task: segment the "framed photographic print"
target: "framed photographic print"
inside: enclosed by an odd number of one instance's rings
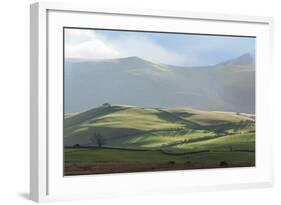
[[[273,182],[272,147],[273,141],[270,126],[271,113],[265,108],[270,107],[269,95],[272,66],[272,19],[267,17],[257,17],[165,11],[100,8],[90,5],[82,5],[47,3],[31,4],[31,195],[31,199],[37,201],[63,200],[134,195],[141,194],[182,192],[271,186]]]

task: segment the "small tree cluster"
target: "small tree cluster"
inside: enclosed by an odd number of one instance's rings
[[[108,103],[105,103],[101,105],[104,107],[108,107],[112,106]]]
[[[221,161],[220,163],[220,167],[227,167],[228,165],[227,161]]]

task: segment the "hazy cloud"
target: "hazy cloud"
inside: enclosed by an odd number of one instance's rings
[[[71,58],[97,58],[95,59],[102,58],[115,58],[120,57],[120,56],[119,52],[112,47],[101,40],[97,38],[94,31],[86,30],[71,29],[71,30],[67,29],[65,33],[65,53],[66,57]]]
[[[104,59],[117,58],[133,56],[137,56],[144,59],[157,63],[162,63],[176,65],[180,65],[184,64],[187,59],[183,56],[176,53],[168,50],[164,47],[154,41],[147,38],[141,36],[137,37],[122,37],[115,39],[110,39],[103,36],[99,35],[93,30],[71,29],[66,29],[65,34],[65,56],[68,58],[83,58]]]
[[[127,32],[99,30],[79,29],[65,29],[65,54],[67,58],[80,58],[103,59],[121,58],[123,57],[136,56],[156,63],[183,66],[193,66],[212,65],[237,57],[255,49],[255,38],[213,36],[201,35],[163,34],[159,33],[137,32]]]

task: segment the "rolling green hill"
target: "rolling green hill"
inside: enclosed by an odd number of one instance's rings
[[[64,146],[71,146],[78,144],[81,146],[96,146],[97,144],[92,139],[95,134],[99,135],[106,141],[103,146],[116,147],[147,148],[172,147],[185,147],[193,141],[199,141],[208,140],[230,134],[241,134],[254,131],[255,120],[239,113],[214,112],[191,109],[192,108],[167,109],[149,108],[121,105],[106,105],[97,108],[67,116],[64,121]],[[185,144],[181,146],[178,144]]]
[[[183,169],[210,168],[225,166],[237,167],[238,166],[255,166],[255,123],[254,116],[243,113],[214,112],[185,108],[164,109],[154,108],[147,108],[123,105],[115,105],[103,104],[105,105],[79,113],[67,113],[64,120],[65,174],[67,175],[122,172]]]
[[[115,105],[113,106],[104,106],[86,111],[65,119],[64,124],[64,144],[68,146],[75,144],[88,145],[92,145],[89,140],[93,133],[98,133],[107,139],[108,145],[115,145],[122,144],[132,136],[142,133],[146,133],[150,131],[164,130],[177,129],[181,129],[187,126],[184,120],[170,113],[157,109]],[[191,122],[190,127],[195,126]]]

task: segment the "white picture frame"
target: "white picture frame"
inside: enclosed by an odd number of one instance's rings
[[[190,12],[129,9],[113,8],[98,8],[93,5],[62,3],[53,3],[39,2],[31,5],[30,22],[30,75],[31,79],[30,88],[31,125],[30,132],[30,198],[36,202],[59,200],[86,199],[105,197],[124,196],[144,194],[172,193],[179,192],[215,190],[260,187],[268,187],[273,186],[273,134],[270,128],[270,122],[272,118],[272,113],[266,111],[265,107],[270,107],[270,100],[269,93],[272,75],[273,19],[269,17],[248,16]],[[94,27],[93,23],[97,27],[137,30],[188,32],[187,28],[181,25],[188,25],[192,33],[224,34],[233,35],[253,35],[257,36],[256,75],[256,111],[257,115],[256,124],[257,135],[256,154],[256,168],[241,168],[202,170],[172,171],[166,172],[118,174],[91,176],[64,177],[62,173],[62,133],[61,118],[56,114],[61,112],[62,84],[62,27],[67,26]]]

